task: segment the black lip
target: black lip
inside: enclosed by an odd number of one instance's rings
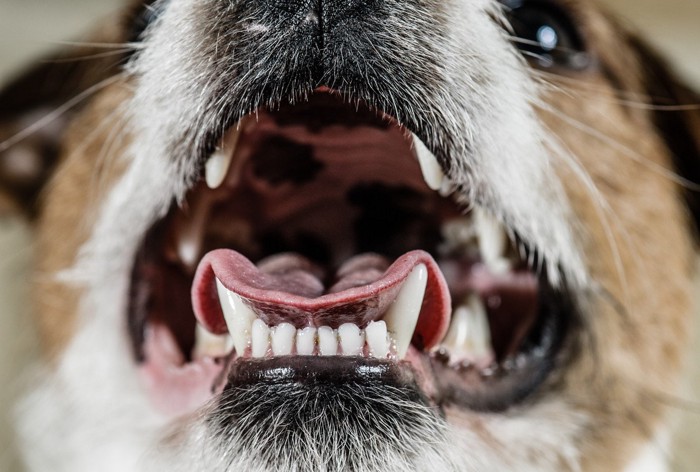
[[[444,359],[434,353],[430,357],[430,367],[439,396],[435,401],[442,407],[454,406],[482,412],[501,412],[530,398],[534,395],[542,393],[545,385],[564,369],[577,351],[576,340],[572,333],[580,332],[578,311],[569,293],[565,290],[555,290],[546,281],[546,276],[542,274],[540,284],[540,311],[537,324],[533,329],[516,357],[504,361],[486,371],[478,371],[471,368],[461,369],[447,366]]]
[[[322,386],[331,387],[354,382],[359,383],[378,381],[388,385],[411,387],[417,388],[417,382],[412,369],[406,368],[407,364],[369,358],[353,357],[293,356],[266,359],[244,359],[236,360],[232,365],[228,375],[228,387],[235,388],[244,385],[262,382],[269,384],[281,384],[302,383],[309,386]]]

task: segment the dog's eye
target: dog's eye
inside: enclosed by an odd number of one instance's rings
[[[513,41],[527,58],[540,67],[547,68],[557,67],[578,70],[586,68],[590,63],[589,55],[586,50],[582,36],[567,12],[550,1],[542,0],[503,0],[511,27],[513,35]]]

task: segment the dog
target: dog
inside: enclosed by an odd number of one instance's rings
[[[10,82],[0,94],[0,204],[4,212],[22,212],[33,222],[38,240],[33,305],[45,355],[39,375],[18,406],[17,430],[28,470],[35,471],[440,471],[662,471],[689,338],[700,152],[700,100],[643,41],[620,26],[600,5],[583,0],[288,0],[161,0],[131,3],[99,27],[85,45],[64,50]]]

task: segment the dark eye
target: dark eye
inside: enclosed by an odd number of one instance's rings
[[[575,25],[572,19],[564,9],[547,0],[503,0],[506,10],[507,16],[512,28],[514,42],[527,58],[539,66],[545,68],[560,67],[577,70],[585,69],[590,63],[590,57],[587,51],[581,34]]]

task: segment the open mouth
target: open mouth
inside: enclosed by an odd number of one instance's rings
[[[566,294],[549,286],[536,252],[528,248],[483,208],[461,206],[452,195],[454,189],[435,158],[415,134],[360,101],[349,103],[330,91],[318,91],[303,102],[258,110],[229,129],[206,161],[201,178],[181,205],[174,205],[166,217],[154,225],[145,238],[134,265],[129,314],[131,338],[147,384],[157,404],[173,413],[184,413],[205,404],[229,383],[252,376],[262,382],[284,374],[301,383],[318,372],[343,378],[400,370],[411,371],[423,396],[439,407],[453,405],[480,410],[499,411],[525,398],[540,386],[554,367],[573,317]]]

